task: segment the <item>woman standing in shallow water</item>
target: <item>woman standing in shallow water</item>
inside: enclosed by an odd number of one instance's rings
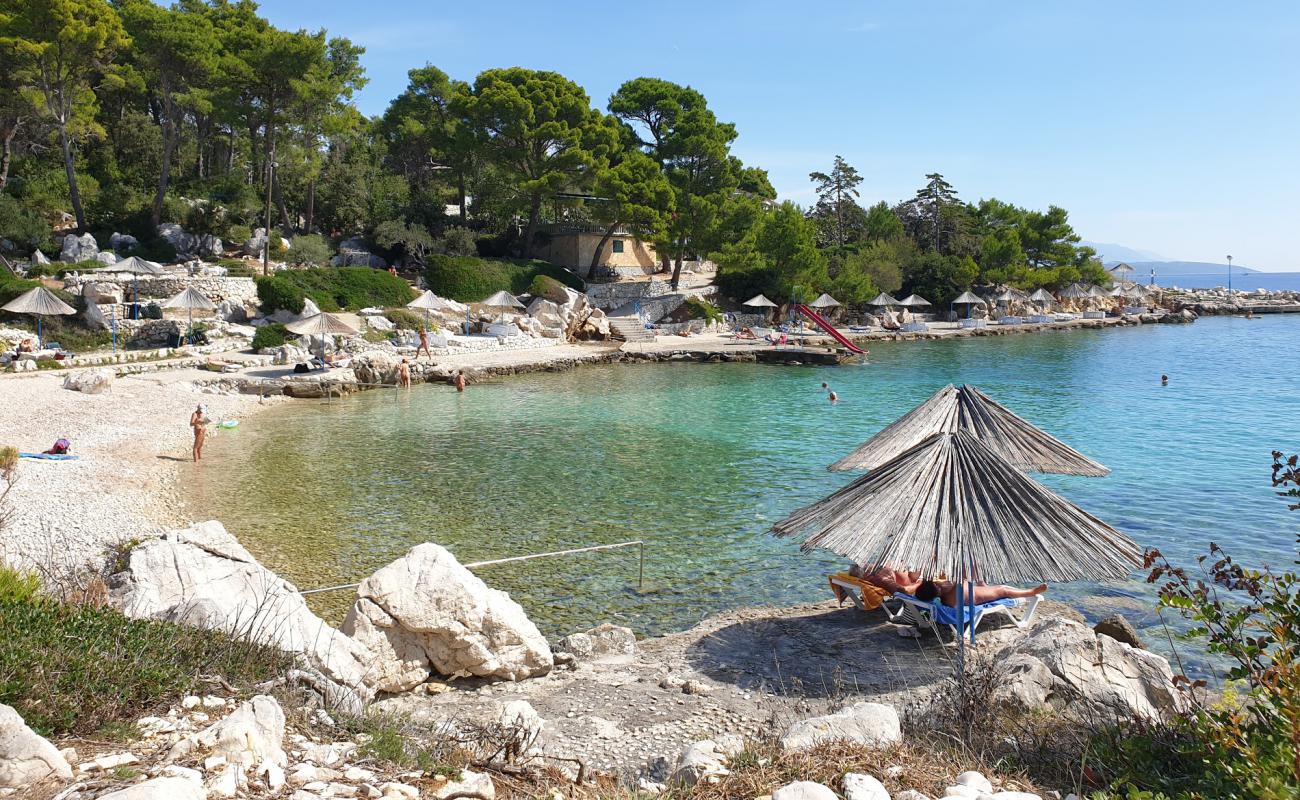
[[[191,415],[190,424],[193,430],[194,440],[192,450],[193,461],[196,463],[200,461],[206,434],[206,426],[210,420],[207,416],[207,407],[203,404],[199,404]]]

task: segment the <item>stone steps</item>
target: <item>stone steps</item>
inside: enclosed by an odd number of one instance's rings
[[[613,338],[618,338],[630,343],[635,342],[655,342],[655,335],[647,329],[638,317],[607,317]]]

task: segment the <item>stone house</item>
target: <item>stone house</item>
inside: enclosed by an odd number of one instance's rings
[[[574,272],[584,278],[591,279],[592,258],[606,230],[598,226],[556,225],[544,230],[541,237],[545,243],[538,248],[538,257]],[[647,275],[655,273],[661,266],[653,244],[641,241],[625,230],[616,230],[604,247],[597,263],[597,278],[601,277],[602,267],[606,278]]]

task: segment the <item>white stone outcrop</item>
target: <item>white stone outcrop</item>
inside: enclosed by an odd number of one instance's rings
[[[728,775],[730,762],[733,757],[744,750],[744,742],[738,736],[726,735],[714,739],[698,741],[690,745],[682,751],[669,777],[671,783],[687,787],[692,786],[701,781]]]
[[[263,567],[220,523],[211,520],[143,542],[129,552],[126,569],[110,578],[110,602],[130,617],[165,620],[225,631],[235,636],[282,649],[302,657],[303,667],[294,677],[309,684],[328,703],[358,712],[371,695],[362,678],[374,655],[363,645],[336,630],[312,613],[294,586]]]
[[[365,384],[388,385],[397,385],[399,368],[401,358],[392,353],[379,350],[374,350],[361,353],[353,357],[351,366],[358,381]]]
[[[201,784],[182,777],[157,777],[121,790],[102,795],[97,800],[205,800],[207,793]]]
[[[72,778],[72,770],[64,756],[48,741],[29,728],[16,710],[7,705],[0,704],[0,789],[12,789],[24,787],[51,777],[66,780]]]
[[[95,260],[100,251],[95,238],[89,233],[84,234],[79,237],[69,232],[63,239],[59,260],[65,263],[75,263]]]
[[[810,718],[795,723],[786,730],[780,741],[781,748],[788,752],[805,750],[827,742],[849,742],[873,748],[885,748],[898,743],[902,739],[900,718],[892,706],[870,702],[861,702],[833,714]]]
[[[233,765],[243,772],[270,764],[282,769],[287,765],[287,757],[283,748],[285,729],[285,716],[278,702],[272,696],[258,695],[241,705],[232,713],[200,732],[180,740],[170,750],[169,759],[218,756],[224,758],[226,764]]]
[[[841,785],[843,792],[844,800],[890,800],[890,795],[885,786],[877,779],[870,775],[859,773],[847,773],[842,777]]]
[[[113,370],[105,368],[98,368],[73,372],[66,375],[62,384],[62,388],[89,394],[97,394],[111,391],[115,375]]]
[[[342,630],[375,653],[366,680],[376,690],[396,693],[414,688],[435,674],[448,677],[471,676],[517,680],[548,673],[554,664],[550,646],[520,606],[505,593],[490,588],[458,562],[450,552],[437,545],[426,542],[367,578],[358,589],[358,598],[345,618]]]
[[[629,662],[636,653],[636,636],[630,628],[605,623],[587,631],[571,634],[563,638],[557,645],[557,651],[568,653],[577,661],[602,662]]]
[[[1096,633],[1084,624],[1062,618],[1047,618],[1033,627],[1027,636],[1012,642],[996,656],[1001,676],[996,698],[1012,707],[1027,710],[1047,709],[1074,716],[1091,718],[1098,714],[1120,714],[1147,720],[1157,720],[1182,710],[1182,699],[1173,683],[1171,666],[1163,657]]]
[[[487,774],[474,772],[463,768],[456,780],[448,780],[435,786],[427,795],[434,800],[444,800],[448,798],[472,798],[476,800],[492,800],[496,797],[495,786],[491,777]]]

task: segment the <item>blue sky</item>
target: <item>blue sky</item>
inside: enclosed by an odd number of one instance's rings
[[[863,173],[862,202],[908,198],[931,170],[942,172],[966,200],[992,196],[1029,207],[1064,206],[1083,238],[1157,252],[1168,259],[1219,261],[1229,252],[1239,264],[1270,270],[1300,270],[1296,249],[1300,215],[1300,2],[989,2],[925,1],[793,3],[490,2],[446,4],[391,0],[351,3],[266,0],[261,9],[279,27],[324,28],[363,44],[370,83],[357,99],[362,112],[378,114],[405,85],[407,69],[427,62],[468,81],[484,68],[515,65],[559,71],[584,86],[599,108],[625,79],[649,74],[702,90],[719,118],[736,123],[741,133],[734,150],[746,163],[766,168],[782,197],[807,205],[813,197],[807,175],[842,154]]]

